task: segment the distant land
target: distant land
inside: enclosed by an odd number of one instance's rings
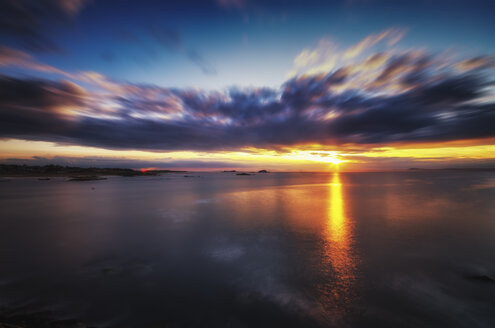
[[[184,173],[188,171],[168,170],[137,170],[122,168],[90,168],[74,167],[55,165],[36,166],[20,165],[0,164],[0,176],[19,177],[70,177],[93,176],[147,176],[168,173]]]
[[[189,171],[182,170],[152,169],[141,170],[125,168],[118,168],[76,167],[57,165],[31,166],[29,165],[7,164],[0,164],[0,177],[38,177],[42,178],[57,177],[68,177],[72,178],[71,180],[77,181],[96,180],[100,177],[105,176],[122,176],[126,177],[139,176],[150,176],[171,173],[188,173]],[[495,171],[494,167],[482,168],[421,168],[413,167],[405,170],[387,170],[389,171],[430,172],[453,171]],[[261,170],[247,173],[234,170],[224,170],[223,173],[235,173],[238,175],[250,175],[256,173],[270,173],[266,170]],[[373,171],[368,172],[386,172],[384,171]]]

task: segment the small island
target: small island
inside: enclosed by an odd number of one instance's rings
[[[106,180],[106,178],[99,176],[75,176],[70,178],[69,181],[91,181],[102,180]]]

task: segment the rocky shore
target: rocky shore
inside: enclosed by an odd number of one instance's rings
[[[100,180],[102,176],[124,176],[128,177],[137,176],[146,176],[170,173],[185,173],[188,171],[160,170],[137,170],[121,168],[91,168],[73,167],[56,165],[36,166],[0,164],[0,177],[70,177],[72,181],[79,181]]]

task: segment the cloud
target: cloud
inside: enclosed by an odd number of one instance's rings
[[[233,150],[249,147],[272,149],[308,144],[365,146],[398,142],[430,142],[495,137],[495,101],[487,101],[493,94],[493,69],[486,56],[460,59],[414,50],[384,50],[379,52],[363,53],[352,63],[348,62],[314,74],[303,74],[290,78],[279,88],[251,88],[210,91],[195,89],[176,89],[116,82],[97,72],[82,72],[68,75],[74,77],[74,82],[16,78],[4,76],[0,78],[0,137],[50,141],[115,149],[138,149],[156,151],[179,150]],[[93,87],[83,89],[73,82],[89,83]],[[11,59],[11,66],[19,63]],[[469,69],[458,69],[468,64]],[[21,60],[28,61],[21,55]]]
[[[75,128],[72,121],[73,117],[73,111],[77,111],[78,114],[84,110],[84,98],[86,94],[81,88],[69,81],[53,82],[42,80],[30,80],[18,79],[0,76],[0,116],[2,120],[2,135],[7,136],[11,134],[20,136],[22,139],[24,135],[28,139],[39,134],[42,139],[67,134],[70,130]]]
[[[43,64],[36,61],[32,56],[25,52],[15,49],[7,47],[0,45],[0,67],[16,67],[29,70],[33,70],[47,73],[51,73],[55,74],[62,75],[68,78],[74,78],[74,75],[49,65]]]
[[[387,39],[389,47],[394,45],[403,38],[405,34],[405,30],[399,29],[388,29],[378,34],[372,34],[368,36],[360,42],[346,50],[343,55],[344,59],[352,59],[360,55],[364,52],[383,40]]]
[[[90,1],[86,0],[5,0],[0,2],[0,37],[9,41],[17,44],[30,51],[43,52],[60,52],[63,50],[44,32],[48,24],[63,24],[76,15]]]
[[[294,60],[294,67],[289,73],[289,77],[297,75],[306,74],[310,75],[329,71],[338,67],[353,64],[353,60],[357,59],[378,44],[386,41],[386,47],[391,48],[397,44],[406,34],[406,29],[390,28],[379,33],[370,35],[365,38],[356,44],[344,50],[340,50],[338,44],[326,38],[322,38],[315,49],[305,49],[298,54]]]
[[[495,58],[491,56],[478,56],[476,57],[461,61],[462,62],[458,63],[457,68],[462,71],[469,71],[479,69],[487,68],[491,67],[491,68],[495,67]]]
[[[66,14],[73,15],[77,14],[87,3],[91,1],[92,0],[49,0],[52,4],[56,6],[66,13]]]

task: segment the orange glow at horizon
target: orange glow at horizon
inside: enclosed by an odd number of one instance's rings
[[[159,168],[153,167],[148,167],[146,168],[141,168],[138,170],[142,172],[143,173],[147,173],[145,172],[150,171],[158,169]]]
[[[135,166],[135,168],[146,168],[151,167],[166,168],[167,164],[174,161],[195,162],[215,162],[220,163],[222,168],[268,169],[274,171],[291,171],[295,170],[312,171],[354,171],[365,170],[377,163],[378,167],[383,167],[384,161],[389,161],[389,168],[406,168],[445,162],[444,166],[456,161],[472,162],[482,160],[495,160],[495,140],[479,140],[438,143],[436,148],[434,144],[399,144],[368,146],[350,145],[339,146],[323,145],[298,145],[273,149],[247,147],[236,150],[202,151],[160,151],[108,149],[40,141],[30,141],[18,139],[2,139],[0,143],[0,160],[15,159],[31,159],[35,157],[42,157],[49,161],[55,161],[59,158],[67,158],[68,165],[77,165],[77,160],[86,159],[95,165],[104,160],[127,161],[139,161],[148,163]],[[392,166],[399,158],[402,162],[401,166]],[[410,167],[403,161],[411,161]]]

